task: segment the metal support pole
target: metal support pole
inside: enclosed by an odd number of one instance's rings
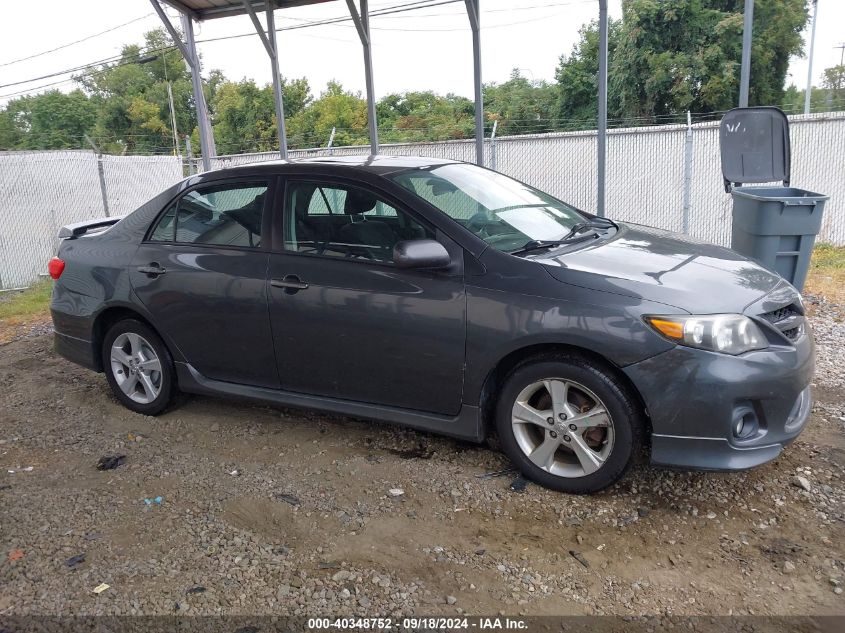
[[[474,81],[475,116],[476,161],[478,165],[483,166],[484,162],[484,117],[480,49],[480,0],[465,0],[466,6],[472,33]]]
[[[360,0],[360,15],[356,8],[353,0],[346,0],[353,21],[357,29],[363,50],[368,112],[368,120],[371,154],[377,154],[379,145],[374,90],[369,21],[368,0]]]
[[[175,114],[175,109],[171,84],[168,80],[167,84],[167,88],[171,118],[171,123],[174,146],[174,155],[179,155],[180,151],[179,147],[177,126]]]
[[[192,20],[189,16],[182,14],[181,19],[182,27],[185,34],[187,51],[191,61],[188,62],[191,70],[192,84],[199,130],[203,168],[206,172],[211,169],[211,158],[216,156],[216,149],[212,130],[209,120],[207,107],[202,86],[199,58],[197,54]]]
[[[210,169],[210,158],[217,155],[212,129],[208,119],[208,112],[202,87],[199,59],[196,50],[193,28],[192,15],[181,13],[181,24],[187,41],[183,42],[182,37],[172,24],[157,0],[149,0],[156,12],[182,54],[191,71],[193,92],[201,144],[203,166],[206,171]]]
[[[742,51],[739,107],[748,107],[749,97],[750,72],[751,52],[753,29],[753,20],[754,0],[745,0]]]
[[[188,175],[194,175],[195,171],[194,164],[194,159],[190,137],[190,136],[186,134],[185,139],[186,154],[188,165]]]
[[[685,143],[684,176],[683,205],[682,228],[683,233],[689,234],[689,226],[691,206],[692,163],[693,157],[693,133],[691,125],[691,113],[687,110],[687,129]]]
[[[288,156],[284,110],[283,93],[279,68],[278,55],[278,48],[274,16],[274,11],[270,0],[266,0],[266,8],[267,33],[272,51],[271,60],[275,106],[277,121],[277,130],[279,141],[280,157],[286,160]]]
[[[270,0],[265,0],[265,7],[267,26],[266,33],[258,18],[252,5],[252,0],[242,0],[245,9],[252,21],[256,31],[260,38],[271,61],[271,69],[273,82],[274,100],[277,122],[277,135],[279,140],[280,158],[287,159],[287,145],[284,115],[283,94],[278,61],[278,49],[273,6]]]
[[[813,0],[813,16],[810,43],[810,47],[808,65],[808,73],[806,90],[805,94],[804,113],[805,115],[810,114],[811,106],[814,49],[815,41],[816,29],[818,10],[818,0]]]
[[[601,217],[605,216],[606,182],[606,148],[607,126],[607,94],[608,54],[608,0],[599,0],[600,7],[599,30],[599,58],[598,81],[598,119],[597,142],[597,215]]]
[[[332,149],[336,131],[336,127],[333,127],[330,136],[327,146],[330,155],[333,155],[333,149]]]
[[[176,45],[180,50],[186,62],[191,67],[193,66],[194,60],[191,53],[182,40],[181,36],[172,24],[162,8],[158,0],[149,0]]]
[[[491,168],[495,171],[497,168],[496,138],[497,127],[498,123],[498,119],[493,121],[493,126],[491,134],[491,141],[490,145],[491,149]]]

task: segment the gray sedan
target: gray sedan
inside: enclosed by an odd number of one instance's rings
[[[155,416],[171,406],[178,391],[240,397],[391,422],[481,443],[493,431],[510,459],[531,480],[559,491],[595,493],[617,481],[641,453],[647,450],[653,463],[676,467],[727,470],[748,468],[773,459],[801,432],[810,411],[814,348],[800,296],[786,281],[730,250],[657,229],[598,218],[506,176],[469,164],[436,159],[371,156],[264,163],[205,173],[179,182],[125,218],[90,221],[62,228],[60,250],[49,266],[55,282],[52,306],[57,352],[105,375],[116,397],[132,411]]]

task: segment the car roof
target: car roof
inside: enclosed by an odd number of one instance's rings
[[[243,171],[249,171],[253,172],[257,169],[282,173],[293,167],[310,165],[328,167],[344,170],[366,171],[371,173],[384,174],[406,169],[421,168],[429,168],[447,164],[455,164],[461,162],[447,159],[418,156],[358,155],[345,155],[343,156],[321,156],[284,160],[262,161],[239,165],[225,166],[203,173],[209,176],[225,173],[234,175]]]

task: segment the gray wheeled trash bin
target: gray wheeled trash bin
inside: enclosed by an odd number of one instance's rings
[[[768,269],[781,275],[800,290],[804,284],[816,236],[820,231],[824,206],[827,196],[789,186],[790,172],[790,149],[788,120],[780,109],[769,107],[731,109],[723,118],[720,127],[720,150],[726,189],[733,196],[733,218],[731,248],[743,255],[756,260]],[[783,186],[741,186],[743,182],[770,183],[782,180]]]

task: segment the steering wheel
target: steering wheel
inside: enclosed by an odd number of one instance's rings
[[[490,221],[486,213],[482,211],[476,213],[467,221],[466,228],[480,237],[488,236],[487,228],[490,223]]]

